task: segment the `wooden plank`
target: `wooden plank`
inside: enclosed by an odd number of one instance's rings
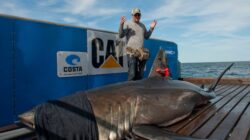
[[[197,117],[202,113],[208,109],[210,107],[221,99],[222,99],[222,96],[220,96],[216,97],[215,99],[213,99],[209,102],[212,102],[206,106],[203,107],[203,109],[198,111],[199,112],[194,113],[189,117],[187,117],[189,118],[182,121],[180,121],[180,122],[168,127],[167,130],[172,132],[176,132],[178,131],[190,122]],[[220,95],[220,92],[226,94],[230,93],[237,89],[238,87],[239,89],[239,86],[235,86],[230,89],[227,88],[218,92]]]
[[[223,121],[209,137],[209,138],[214,139],[226,139],[229,134],[230,130],[232,130],[234,126],[237,122],[237,121],[240,117],[243,112],[247,106],[249,102],[249,100],[246,95],[246,97],[243,100],[239,102],[239,103],[229,114]],[[248,96],[250,96],[250,94],[248,91]]]
[[[223,98],[223,96],[220,96],[216,97],[217,98],[211,100],[211,103],[206,106],[204,106],[202,110],[200,110],[196,113],[193,114],[188,118],[182,121],[180,121],[180,122],[166,128],[167,130],[172,132],[176,132],[178,131],[189,123],[196,118],[201,114],[205,112],[208,109],[214,104],[216,103]],[[226,95],[233,92],[239,88],[241,86],[234,86],[231,88],[225,88],[225,89],[218,92],[218,93],[222,93]]]
[[[20,126],[16,124],[10,124],[12,125],[5,126],[0,128],[0,133],[11,130],[15,129],[20,128]]]
[[[216,94],[216,96],[224,96],[228,94],[228,93],[232,93],[231,92],[227,92],[227,90],[231,90],[232,89],[236,87],[240,87],[240,85],[226,85],[226,88],[224,88],[225,91],[223,92],[215,92]],[[225,90],[225,89],[226,89],[226,90]]]
[[[216,92],[223,89],[224,88],[225,88],[229,85],[218,85],[215,90]],[[195,84],[200,87],[201,87],[202,84]],[[208,88],[209,87],[211,86],[209,85],[203,85]]]
[[[243,140],[247,140],[247,136],[249,132],[250,133],[250,107],[249,100],[250,102],[250,98],[248,95],[247,99],[248,97],[248,106],[246,110],[244,112],[236,126],[234,128],[229,136],[231,136],[227,139],[230,140],[237,140],[235,139]],[[248,139],[250,139],[249,137]]]
[[[232,99],[243,90],[244,90],[246,86],[242,86],[230,94],[229,94],[223,98],[218,102],[212,106],[207,110],[204,112],[203,112],[195,119],[187,125],[182,128],[178,131],[176,132],[182,135],[190,135],[194,132],[208,120],[211,116],[215,114],[217,110],[218,110],[222,107],[229,101]]]
[[[0,134],[0,139],[4,140],[5,139],[12,139],[25,135],[33,133],[34,131],[28,128],[18,128],[20,129],[16,129],[14,130],[1,133]]]
[[[233,85],[238,84],[250,84],[250,78],[222,78],[219,83],[220,85],[223,84],[235,84]],[[215,78],[183,78],[184,81],[187,81],[198,84],[210,84],[214,82]]]
[[[216,128],[223,120],[229,113],[241,100],[241,99],[245,97],[248,93],[250,89],[250,88],[247,88],[239,94],[230,101],[224,106],[217,111],[208,121],[197,130],[192,136],[202,138],[207,138]],[[230,128],[229,129],[230,131]]]
[[[216,89],[214,90],[217,91],[218,91],[226,87],[226,85],[218,85]]]
[[[223,93],[224,90],[225,92],[225,90],[230,88],[234,85],[225,85],[221,86],[221,87],[217,89],[216,87],[215,91],[216,95],[219,93]]]

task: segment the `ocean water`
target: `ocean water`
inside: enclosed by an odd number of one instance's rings
[[[205,63],[182,63],[181,66],[181,76],[182,78],[191,77],[218,77],[223,70],[233,62],[207,62]],[[234,62],[234,64],[229,71],[227,71],[223,77],[234,78],[250,78],[250,61],[246,61],[244,62]]]

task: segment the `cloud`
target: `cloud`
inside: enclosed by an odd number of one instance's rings
[[[202,20],[190,26],[190,30],[192,31],[201,32],[205,32],[214,34],[218,34],[233,33],[243,29],[246,28],[250,27],[250,7],[249,9],[250,3],[247,1],[242,0],[240,1],[235,1],[221,2],[221,1],[208,5],[208,7],[202,11],[201,11],[204,15],[208,15],[206,17],[202,18]]]
[[[37,1],[37,4],[40,6],[51,6],[56,4],[60,1],[58,0],[44,0],[40,1]]]
[[[56,8],[55,12],[64,13],[75,15],[79,15],[87,17],[108,16],[109,16],[113,15],[118,14],[124,11],[124,10],[121,9],[108,7],[98,6],[99,2],[100,1],[92,0],[64,0],[64,3],[62,7]]]
[[[70,17],[64,17],[63,20],[64,22],[69,23],[74,23],[79,22],[78,19]]]
[[[167,1],[158,9],[147,15],[147,18],[163,19],[163,22],[174,20],[171,22],[176,23],[173,21],[182,21],[182,25],[186,26],[192,34],[195,32],[199,33],[202,32],[206,32],[210,34],[227,33],[235,32],[245,28],[250,27],[250,7],[249,9],[250,3],[248,0],[230,0],[226,1],[204,0],[200,1],[192,0],[179,0],[177,1]],[[170,24],[162,24],[162,26],[171,26]],[[185,34],[188,35],[188,33]]]
[[[24,3],[20,1],[14,0],[0,2],[1,2],[0,9],[0,13],[18,16],[22,17],[26,17],[34,19],[47,20],[54,22],[64,23],[69,24],[81,26],[85,25],[94,28],[96,27],[101,28],[99,25],[100,23],[112,18],[117,14],[124,12],[125,11],[119,8],[114,8],[104,4],[105,1],[89,0],[46,0],[34,2]]]
[[[59,15],[64,15],[63,19],[62,21],[66,23],[93,28],[98,28],[100,29],[104,27],[100,26],[107,22],[115,17],[114,16],[124,12],[124,10],[123,9],[110,7],[110,5],[105,5],[105,1],[89,0],[64,0],[59,3],[62,5],[58,5],[53,11],[52,9],[53,12],[58,14]]]
[[[124,12],[125,11],[121,9],[117,9],[113,8],[115,9],[109,8],[100,8],[98,9],[97,9],[94,11],[90,13],[89,14],[93,16],[110,16],[119,14]]]
[[[164,3],[156,10],[151,12],[146,15],[147,20],[158,19],[158,23],[157,28],[162,31],[157,33],[162,37],[159,38],[172,39],[179,45],[180,56],[180,60],[186,62],[196,62],[230,60],[250,60],[248,55],[250,52],[249,48],[250,40],[249,42],[250,33],[246,31],[250,30],[250,1],[246,0],[223,0],[219,1],[211,0],[203,0],[199,1],[193,0],[185,0],[171,1],[169,0]],[[160,33],[165,30],[167,33]],[[218,57],[211,57],[216,56]]]
[[[155,19],[164,18],[182,17],[187,16],[197,16],[201,14],[197,13],[197,11],[199,11],[203,8],[206,3],[207,5],[208,0],[201,1],[191,0],[183,0],[173,1],[169,0],[162,4],[161,5],[161,6],[154,11],[153,11],[146,15],[146,17],[151,18],[157,18]]]
[[[19,5],[21,4],[10,2],[12,1],[4,1],[6,2],[1,2],[0,9],[0,13],[5,14],[18,16],[27,17],[29,15],[29,11],[24,8]]]
[[[92,8],[96,1],[94,0],[65,0],[65,5],[64,10],[68,13],[77,14],[81,14],[93,9],[90,8]]]
[[[250,39],[249,41],[250,36],[230,36],[232,37],[218,39],[198,38],[189,39],[183,40],[179,40],[178,42],[180,58],[181,62],[207,62],[226,61],[249,61],[250,57],[249,58],[250,50],[249,51],[250,44]]]

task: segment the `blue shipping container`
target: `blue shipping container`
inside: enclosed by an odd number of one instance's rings
[[[0,60],[1,64],[0,71],[0,77],[1,81],[0,88],[0,127],[13,123],[17,120],[17,116],[21,113],[26,111],[36,105],[51,99],[56,99],[63,96],[75,93],[77,91],[81,91],[127,80],[127,69],[126,56],[122,55],[118,55],[116,40],[117,33],[92,29],[62,25],[7,16],[0,16]],[[155,57],[159,49],[162,48],[166,50],[167,57],[173,80],[179,78],[178,55],[177,45],[172,42],[154,39],[145,40],[145,47],[150,50],[151,56],[146,65],[145,77],[147,77]],[[84,67],[77,67],[75,63],[79,64],[84,62]],[[62,74],[59,67],[63,66],[64,73]],[[86,71],[86,73],[81,72],[83,68]],[[97,44],[102,45],[97,48]],[[75,54],[84,54],[79,56]],[[121,52],[125,49],[122,47]],[[68,76],[64,74],[68,72]]]

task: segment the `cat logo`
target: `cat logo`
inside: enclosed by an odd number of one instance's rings
[[[93,74],[99,74],[114,73],[125,72],[126,70],[126,58],[124,54],[124,50],[125,42],[122,40],[117,38],[115,33],[111,33],[96,31],[92,31],[88,30],[88,43],[89,65],[89,72]]]
[[[123,66],[123,56],[119,57],[116,55],[115,44],[114,40],[107,40],[107,44],[105,54],[98,53],[98,51],[104,51],[104,44],[101,38],[95,38],[91,41],[92,55],[92,65],[96,68],[119,68]]]

